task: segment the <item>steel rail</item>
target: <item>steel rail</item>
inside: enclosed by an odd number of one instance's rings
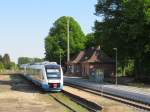
[[[90,112],[100,112],[102,108],[98,105],[94,103],[82,98],[78,96],[68,92],[64,90],[61,92],[66,96],[68,97],[73,101],[79,105],[80,105],[86,109]],[[58,93],[55,93],[56,94],[51,94],[50,95],[51,97],[58,102],[63,105],[67,108],[73,112],[78,112],[76,110],[72,108],[68,105],[67,105],[60,100],[59,99],[58,97],[57,99],[57,95],[54,95],[57,94]]]
[[[61,104],[62,105],[69,109],[71,112],[78,112],[76,110],[67,105],[61,101],[53,94],[49,95],[55,100]]]

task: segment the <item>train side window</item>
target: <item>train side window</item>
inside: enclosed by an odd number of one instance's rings
[[[40,72],[39,71],[41,79],[44,80],[43,71],[41,69]]]

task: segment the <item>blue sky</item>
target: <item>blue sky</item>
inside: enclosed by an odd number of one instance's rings
[[[80,24],[82,29],[85,34],[92,32],[92,28],[97,17],[94,14],[95,10],[94,5],[96,4],[97,0],[0,0],[0,54],[9,53],[12,60],[13,61],[17,62],[18,57],[22,56],[33,57],[38,57],[43,58],[44,56],[44,39],[47,35],[55,20],[62,16],[72,16]]]

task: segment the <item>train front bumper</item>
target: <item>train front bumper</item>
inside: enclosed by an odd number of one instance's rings
[[[43,90],[48,91],[59,91],[63,90],[63,85],[64,84],[60,83],[60,86],[55,88],[50,86],[49,84],[42,84],[42,86],[41,86]]]

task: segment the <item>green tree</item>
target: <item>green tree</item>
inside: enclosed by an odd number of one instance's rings
[[[1,73],[4,69],[4,66],[2,62],[0,62],[0,71]]]
[[[10,61],[11,63],[10,58],[9,54],[4,54],[3,58],[3,62],[5,69],[10,69]]]
[[[4,61],[3,60],[3,58],[1,54],[0,56],[0,62]]]
[[[86,35],[86,40],[87,38],[86,44],[86,48],[92,47],[96,45],[95,37],[94,33],[90,33]]]
[[[12,61],[9,65],[9,68],[12,70],[17,70],[18,69],[17,65],[13,62]]]
[[[98,2],[96,5],[96,13],[94,13],[98,16],[101,16],[103,19],[103,21],[96,21],[95,24],[95,32],[96,40],[97,44],[100,44],[102,48],[107,54],[112,56],[114,53],[113,48],[118,48],[118,57],[122,70],[122,72],[124,68],[128,61],[128,52],[123,52],[126,51],[127,51],[129,42],[123,40],[127,39],[126,34],[127,31],[125,31],[126,29],[123,23],[126,21],[124,21],[123,8],[123,1],[121,0],[111,0],[113,1],[107,0],[98,0]]]
[[[97,4],[96,5],[96,15],[99,16],[103,17],[103,21],[96,21],[95,24],[95,29],[96,41],[99,42],[105,51],[106,52],[112,56],[113,52],[112,48],[117,47],[118,49],[118,56],[120,64],[124,70],[127,65],[128,67],[129,63],[134,61],[134,72],[139,76],[143,76],[149,73],[144,70],[145,66],[147,68],[144,63],[145,58],[149,56],[150,34],[149,32],[150,26],[149,22],[150,18],[148,5],[149,7],[150,1],[148,0],[110,0],[98,0]],[[148,57],[146,60],[149,61]]]
[[[33,58],[33,62],[35,62],[36,63],[37,62],[41,62],[45,60],[38,58]]]
[[[18,65],[30,63],[35,63],[45,61],[43,59],[37,58],[23,57],[19,57],[18,60]]]
[[[3,63],[5,64],[9,64],[10,62],[10,58],[9,54],[4,54],[3,59]]]
[[[18,65],[24,64],[31,63],[31,60],[33,59],[26,57],[19,57],[18,60]]]
[[[149,25],[150,21],[150,0],[144,0],[144,10],[145,16],[145,20]]]
[[[45,51],[46,59],[50,61],[54,61],[59,62],[59,58],[60,52],[61,51],[62,58],[63,62],[66,60],[67,56],[66,57],[67,51],[67,21],[69,18],[69,26],[70,32],[69,30],[70,38],[70,54],[73,55],[77,53],[85,47],[86,38],[82,30],[81,29],[80,25],[71,17],[69,17],[63,16],[56,20],[53,26],[50,30],[49,34],[45,39]]]

